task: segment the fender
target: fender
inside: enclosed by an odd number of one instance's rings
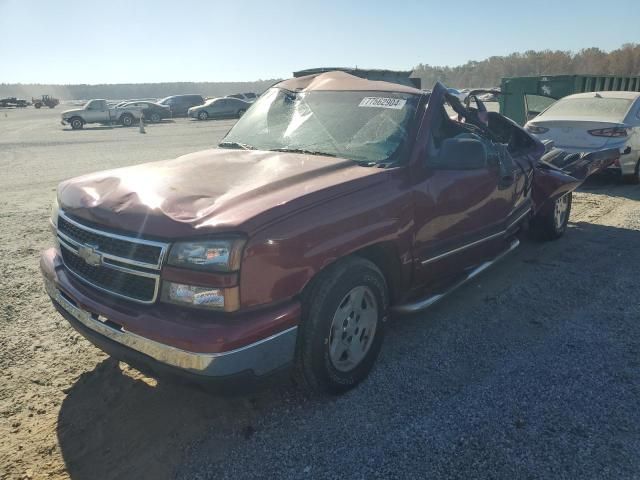
[[[283,219],[258,232],[250,238],[244,251],[240,279],[241,308],[250,308],[265,304],[281,302],[299,295],[312,278],[334,261],[370,246],[379,244],[392,245],[401,269],[401,285],[408,285],[411,277],[412,265],[411,249],[413,221],[413,207],[410,190],[407,186],[409,174],[404,167],[389,169],[386,173],[386,180],[375,187],[360,190],[339,198],[330,199],[300,213]]]
[[[536,166],[533,182],[532,197],[535,213],[551,208],[556,199],[563,195],[576,189],[591,175],[603,170],[620,158],[620,151],[616,148],[586,153],[569,155],[565,152],[556,149],[545,154]]]

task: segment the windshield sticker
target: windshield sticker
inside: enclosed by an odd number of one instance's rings
[[[404,107],[406,103],[406,99],[391,98],[379,97],[366,97],[362,99],[358,107],[375,107],[379,108],[400,109]]]

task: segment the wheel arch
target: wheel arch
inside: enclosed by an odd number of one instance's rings
[[[347,255],[336,258],[331,262],[326,264],[311,277],[302,288],[298,296],[304,298],[328,269],[333,267],[338,263],[348,258],[355,257],[366,259],[373,263],[380,271],[385,279],[387,285],[390,304],[393,304],[400,296],[403,289],[403,280],[402,265],[397,247],[394,242],[388,241],[383,241],[366,246],[354,251]]]

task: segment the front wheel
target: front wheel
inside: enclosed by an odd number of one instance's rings
[[[208,118],[208,113],[205,111],[200,111],[197,116],[199,120],[207,120]]]
[[[36,109],[40,109],[42,106],[43,105],[39,103],[35,103],[34,106]]]
[[[296,380],[306,389],[316,393],[342,393],[354,387],[367,377],[376,360],[382,344],[389,300],[385,278],[375,264],[365,259],[354,257],[337,262],[321,273],[304,297],[303,304],[303,317],[299,330],[295,370]]]
[[[554,240],[559,238],[565,233],[567,226],[570,214],[572,202],[572,192],[568,192],[555,200],[552,207],[546,211],[540,213],[533,218],[531,224],[531,231],[535,237],[541,240]]]
[[[121,124],[126,127],[129,127],[133,125],[134,121],[134,119],[132,115],[128,114],[124,114],[121,118]]]
[[[154,123],[157,123],[161,121],[161,118],[159,114],[160,113],[154,112],[150,114],[150,121]]]
[[[81,118],[77,117],[75,117],[70,120],[70,124],[72,128],[73,129],[77,130],[78,129],[82,129],[84,124],[84,123]]]
[[[241,118],[244,114],[247,111],[243,109],[239,109],[241,110],[238,110],[238,118]]]

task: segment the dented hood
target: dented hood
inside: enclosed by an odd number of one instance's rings
[[[175,238],[229,231],[250,233],[266,223],[305,207],[382,181],[385,170],[363,167],[352,161],[322,156],[277,152],[212,149],[183,156],[176,159],[145,164],[91,174],[63,182],[58,189],[58,200],[62,209],[68,214],[103,227],[164,238]]]

